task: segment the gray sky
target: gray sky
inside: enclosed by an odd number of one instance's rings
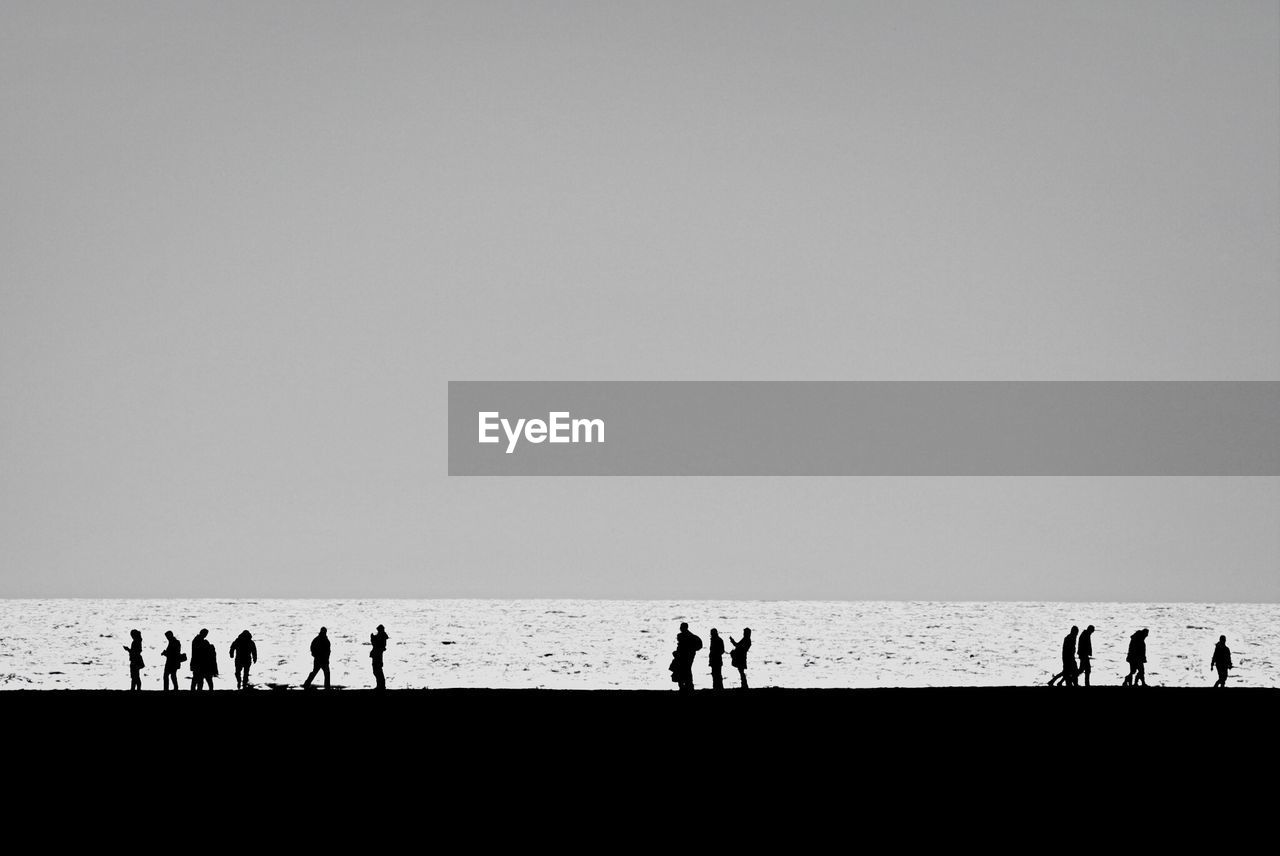
[[[1280,380],[1280,6],[1273,2],[1035,3],[1001,3],[5,3],[0,60],[0,595],[823,597],[1280,600],[1280,479],[450,479],[445,476],[447,379]]]

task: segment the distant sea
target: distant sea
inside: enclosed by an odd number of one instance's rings
[[[997,602],[645,601],[559,600],[200,600],[0,599],[0,689],[128,688],[128,632],[136,627],[144,635],[144,689],[160,688],[164,630],[173,630],[187,653],[195,633],[207,627],[219,653],[219,688],[235,687],[228,647],[241,629],[251,630],[260,651],[253,683],[300,684],[310,670],[309,642],[322,624],[330,629],[333,682],[352,687],[371,686],[369,635],[382,623],[391,637],[385,664],[389,688],[447,687],[672,689],[668,665],[679,623],[685,620],[706,643],[712,626],[727,640],[753,628],[748,674],[752,686],[828,687],[1036,685],[1059,669],[1061,639],[1073,625],[1094,625],[1094,684],[1118,684],[1127,670],[1124,660],[1130,633],[1149,627],[1147,672],[1150,685],[1209,686],[1215,679],[1208,666],[1217,636],[1226,634],[1236,665],[1232,685],[1280,687],[1280,604],[1160,604]],[[696,685],[710,685],[705,649],[697,655]],[[726,684],[738,684],[725,658]],[[190,676],[185,666],[180,676],[184,689]]]

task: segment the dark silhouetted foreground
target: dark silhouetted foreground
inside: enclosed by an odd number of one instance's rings
[[[1221,781],[1246,781],[1276,760],[1275,722],[1280,721],[1280,689],[1153,688],[1140,692],[1096,685],[1089,693],[1051,691],[1042,686],[1011,688],[804,690],[757,688],[744,692],[469,690],[375,690],[190,693],[103,691],[0,692],[0,716],[20,743],[5,756],[23,793],[38,796],[43,806],[74,782],[100,783],[105,771],[121,770],[135,780],[168,781],[174,774],[172,753],[138,752],[138,722],[181,723],[183,736],[225,733],[227,723],[252,722],[255,741],[251,763],[212,763],[199,769],[201,794],[258,795],[287,819],[313,807],[316,793],[325,793],[335,817],[331,831],[360,829],[367,819],[429,811],[445,819],[471,808],[499,782],[516,796],[502,811],[537,808],[520,830],[562,827],[565,810],[622,817],[678,782],[713,735],[725,781],[748,780],[761,798],[751,806],[751,828],[790,833],[857,800],[861,815],[918,824],[926,807],[932,822],[995,812],[979,835],[1011,835],[1043,822],[1043,808],[1062,786],[1063,766],[1043,749],[1088,722],[1100,742],[1111,732],[1123,735],[1139,722],[1145,754],[1138,766],[1128,756],[1081,761],[1081,772],[1124,799],[1119,814],[1161,818],[1142,830],[1144,844],[1165,829],[1186,830],[1178,819]],[[96,787],[87,799],[96,811],[136,808],[135,789]],[[711,788],[707,807],[717,818],[742,807],[739,788]],[[1241,735],[1230,752],[1208,751],[1197,741],[1205,732]],[[1249,796],[1270,796],[1271,790],[1243,786],[1232,789],[1233,808],[1246,809]],[[665,821],[638,830],[669,839],[673,826]],[[824,789],[832,775],[847,775],[850,785]],[[714,802],[722,791],[736,796],[730,807]],[[412,785],[392,786],[397,776]]]

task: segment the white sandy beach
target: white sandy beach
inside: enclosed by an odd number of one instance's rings
[[[198,629],[206,627],[219,652],[220,688],[235,687],[227,648],[242,628],[253,631],[260,653],[253,682],[299,684],[311,669],[307,645],[321,624],[328,627],[333,643],[333,682],[354,687],[371,686],[368,636],[380,622],[392,636],[385,663],[391,688],[452,687],[670,689],[667,667],[679,621],[688,621],[705,642],[713,625],[727,638],[749,625],[754,631],[749,673],[752,686],[826,687],[1027,685],[1045,681],[1057,669],[1061,639],[1072,624],[1096,626],[1094,683],[1117,683],[1126,670],[1123,662],[1129,633],[1150,627],[1148,679],[1155,686],[1207,686],[1214,681],[1208,663],[1218,634],[1227,634],[1237,667],[1230,681],[1239,686],[1280,686],[1280,604],[1138,604],[825,602],[798,601],[688,602],[569,600],[0,600],[0,689],[107,689],[128,687],[127,645],[129,630],[137,627],[144,637],[144,688],[159,690],[164,630],[172,628],[187,652]],[[702,687],[710,683],[704,650],[698,656],[695,679]],[[726,664],[726,682],[737,684]]]

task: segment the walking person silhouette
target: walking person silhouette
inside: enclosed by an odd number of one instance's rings
[[[201,629],[197,636],[192,640],[190,661],[192,674],[191,683],[191,690],[201,690],[206,683],[209,690],[214,690],[213,678],[218,676],[215,647],[207,638],[209,631],[205,629]]]
[[[740,677],[740,689],[748,689],[748,684],[745,672],[747,668],[747,655],[751,645],[751,628],[744,628],[743,637],[740,641],[736,641],[730,635],[730,642],[734,646],[730,655],[731,665],[738,669]]]
[[[723,640],[718,633],[717,629],[713,628],[710,631],[709,654],[709,663],[712,676],[713,690],[720,690],[724,689],[722,672],[723,656],[725,648]]]
[[[377,632],[370,635],[372,666],[377,691],[385,690],[385,679],[383,671],[383,657],[389,638],[383,625],[377,625]]]
[[[1130,670],[1124,681],[1123,686],[1147,686],[1145,679],[1146,645],[1146,639],[1150,631],[1144,628],[1131,635],[1126,659],[1130,666]]]
[[[310,646],[310,652],[313,658],[313,669],[303,685],[304,689],[310,689],[317,674],[323,670],[325,690],[330,688],[330,671],[329,662],[331,649],[326,627],[321,627],[318,634],[313,640]]]
[[[250,631],[244,630],[233,642],[229,650],[229,656],[233,658],[237,689],[250,689],[249,678],[251,665],[256,664],[257,658],[257,648]]]
[[[1084,674],[1084,686],[1090,686],[1092,647],[1091,637],[1095,630],[1094,625],[1090,625],[1080,635],[1077,648],[1079,665],[1077,674]]]
[[[142,690],[141,670],[144,666],[142,655],[142,637],[140,631],[133,629],[130,634],[132,640],[130,646],[121,646],[129,653],[130,677],[130,691]]]
[[[1070,632],[1063,639],[1061,656],[1062,660],[1062,671],[1054,675],[1049,681],[1049,685],[1075,686],[1077,669],[1075,658],[1076,642],[1079,631],[1078,626],[1072,626]]]
[[[1218,679],[1212,687],[1216,688],[1221,687],[1225,688],[1229,670],[1233,667],[1230,650],[1226,643],[1226,636],[1222,635],[1215,647],[1211,662],[1211,668],[1217,668]]]
[[[168,641],[167,645],[162,654],[165,659],[165,663],[162,678],[162,684],[163,690],[168,691],[172,681],[172,687],[175,691],[179,689],[178,684],[177,673],[182,661],[186,660],[186,655],[182,654],[180,643],[171,631],[165,631],[165,635]]]

